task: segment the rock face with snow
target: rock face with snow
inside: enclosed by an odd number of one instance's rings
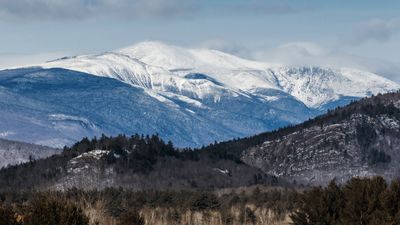
[[[0,139],[0,168],[7,167],[5,166],[19,164],[27,162],[31,160],[37,160],[35,159],[45,158],[60,152],[61,150],[48,147],[30,144]]]
[[[115,178],[119,175],[111,168],[105,168],[104,163],[101,159],[106,157],[109,151],[103,150],[93,150],[86,153],[79,155],[68,161],[65,176],[60,179],[57,184],[54,185],[53,188],[58,189],[65,189],[74,187],[89,188],[112,187],[116,183]]]
[[[261,145],[252,147],[243,152],[242,160],[248,164],[261,169],[266,173],[308,184],[325,184],[334,178],[339,182],[343,182],[354,176],[372,176],[379,175],[389,179],[398,178],[400,174],[400,167],[398,163],[400,158],[400,93],[382,95],[361,101],[331,112],[316,119],[297,126],[279,131],[274,138],[269,138]]]
[[[57,146],[69,144],[82,137],[105,134],[114,135],[120,133],[130,134],[137,133],[151,134],[158,133],[166,140],[172,140],[177,146],[199,146],[215,141],[247,136],[292,124],[296,124],[322,113],[327,110],[365,96],[400,89],[399,85],[375,74],[349,69],[340,69],[313,67],[283,67],[244,59],[218,51],[205,49],[186,49],[157,42],[145,42],[130,47],[97,55],[86,55],[60,59],[39,65],[41,68],[8,70],[0,72],[0,116],[0,132],[7,134],[7,138]]]

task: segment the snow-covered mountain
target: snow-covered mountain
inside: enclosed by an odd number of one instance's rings
[[[152,90],[160,95],[178,95],[187,97],[193,100],[204,99],[211,96],[216,101],[220,98],[223,92],[228,92],[232,95],[256,95],[268,101],[275,100],[275,96],[265,95],[265,90],[272,90],[281,91],[294,97],[310,108],[318,108],[344,97],[362,97],[381,92],[385,92],[398,89],[399,85],[375,74],[346,68],[296,67],[284,67],[261,62],[247,60],[215,50],[203,49],[187,49],[169,45],[159,42],[144,42],[133,46],[118,50],[97,55],[87,55],[61,59],[41,65],[46,68],[59,67],[117,79],[132,85],[136,85]]]
[[[29,68],[0,71],[0,133],[4,133],[6,138],[56,146],[69,144],[82,137],[105,134],[114,135],[121,133],[129,134],[138,133],[150,134],[157,133],[166,140],[172,140],[177,146],[200,146],[214,141],[246,136],[288,125],[299,123],[324,111],[358,98],[381,92],[386,92],[399,89],[400,85],[374,74],[350,69],[311,67],[285,67],[243,59],[220,51],[205,49],[187,49],[156,42],[144,42],[130,47],[97,55],[86,55],[59,59]]]
[[[37,145],[0,139],[0,169],[9,165],[14,165],[27,162],[30,160],[32,160],[49,157],[50,156],[61,152],[61,150],[47,147],[43,146]]]

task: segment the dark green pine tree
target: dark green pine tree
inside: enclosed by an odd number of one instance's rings
[[[384,179],[380,177],[368,179],[353,178],[344,186],[343,190],[346,201],[345,207],[343,208],[340,219],[341,219],[341,224],[366,224],[364,225],[373,224],[387,224],[388,219],[385,213],[382,205],[380,201],[381,194],[385,192],[387,185]]]
[[[291,217],[294,225],[334,225],[339,224],[340,213],[345,203],[343,193],[340,188],[334,180],[325,188],[319,187],[305,193],[300,196],[300,203],[298,209]]]

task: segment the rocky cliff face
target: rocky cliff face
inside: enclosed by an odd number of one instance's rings
[[[260,145],[245,150],[242,155],[242,160],[248,164],[262,169],[264,172],[288,179],[308,184],[324,184],[333,179],[342,182],[354,176],[366,176],[381,175],[390,179],[400,176],[400,166],[397,162],[400,158],[400,93],[381,95],[369,99],[365,99],[312,120],[295,127],[281,130],[282,135],[277,138],[270,138]]]

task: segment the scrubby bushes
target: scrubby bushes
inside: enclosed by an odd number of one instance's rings
[[[80,208],[73,203],[62,198],[51,196],[40,195],[36,196],[29,201],[19,205],[19,214],[11,205],[0,205],[0,225],[69,225],[89,225],[89,220]]]
[[[62,198],[50,197],[42,195],[33,198],[28,208],[28,213],[25,220],[24,225],[53,225],[57,224],[70,225],[89,225],[88,218],[84,214],[81,208],[70,202]]]
[[[63,192],[0,192],[0,201],[6,202],[15,206],[15,211],[7,213],[8,220],[14,221],[17,210],[24,219],[22,225],[51,225],[55,224],[70,225],[84,225],[88,224],[87,214],[94,225],[96,220],[101,224],[110,224],[105,221],[116,221],[111,224],[128,225],[142,225],[149,219],[156,219],[151,215],[156,215],[158,219],[162,219],[173,224],[180,224],[196,215],[212,215],[228,224],[232,222],[255,223],[260,223],[260,215],[268,217],[270,211],[275,217],[280,219],[292,211],[296,195],[296,191],[274,188],[262,187],[258,189],[244,188],[245,192],[227,191],[223,194],[210,191],[136,191],[111,188],[100,191],[87,191],[74,188]],[[12,225],[12,223],[4,223]]]

